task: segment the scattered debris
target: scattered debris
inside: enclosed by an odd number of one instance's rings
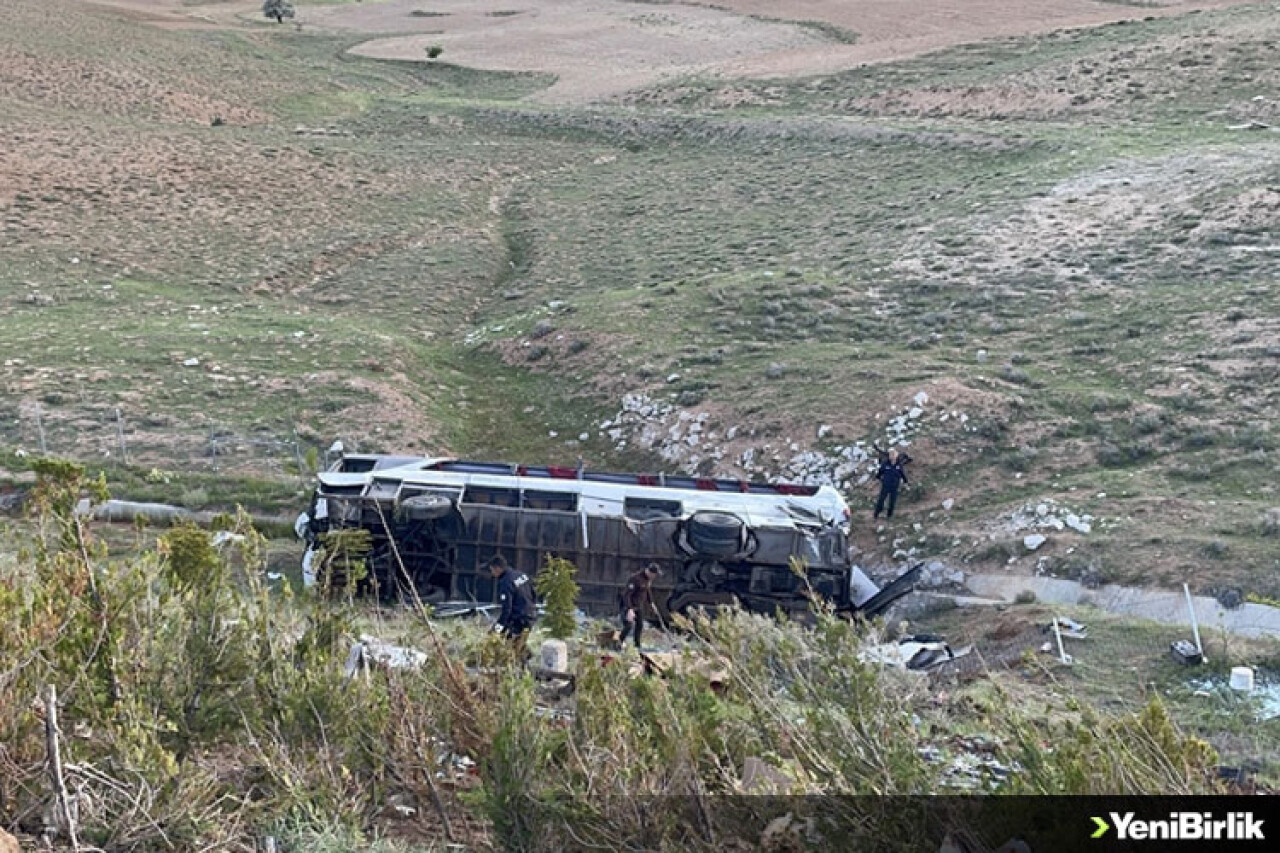
[[[1236,682],[1245,687],[1248,680],[1245,676],[1236,677],[1233,669],[1231,674],[1223,672],[1210,672],[1188,679],[1186,686],[1194,696],[1210,700],[1210,711],[1235,718],[1245,718],[1259,723],[1280,719],[1280,674],[1273,670],[1237,667],[1251,672],[1251,689],[1243,690],[1236,687]]]
[[[730,674],[727,665],[703,657],[673,652],[651,652],[640,652],[639,659],[632,667],[630,671],[633,676],[643,675],[657,675],[697,673],[705,676],[713,689],[723,688],[728,682]]]
[[[1198,665],[1204,662],[1203,656],[1192,642],[1185,640],[1178,640],[1171,643],[1171,653],[1175,660],[1184,665]]]
[[[410,648],[393,645],[367,635],[361,635],[359,642],[353,644],[344,669],[344,673],[348,679],[374,665],[390,669],[417,669],[426,663],[428,656],[423,652]]]
[[[1066,617],[1055,616],[1053,620],[1043,629],[1049,631],[1055,630],[1055,625],[1062,637],[1073,639],[1088,639],[1088,634],[1087,629],[1084,625]]]
[[[978,791],[987,790],[1023,769],[1015,762],[1005,763],[996,758],[1002,747],[1001,743],[982,735],[956,736],[943,748],[932,745],[922,747],[918,752],[924,760],[935,765],[946,764],[942,771],[942,782],[945,787],[953,790]]]
[[[902,639],[894,643],[884,643],[866,648],[859,655],[864,662],[873,663],[895,668],[917,671],[930,670],[950,661],[963,657],[972,652],[973,646],[967,646],[954,651],[942,638],[931,635],[913,635]]]
[[[1233,690],[1245,693],[1249,693],[1254,690],[1255,682],[1254,671],[1251,667],[1243,666],[1232,667],[1230,675],[1229,685]]]
[[[454,619],[482,615],[493,618],[494,612],[498,610],[499,605],[465,601],[447,601],[434,606],[431,617],[440,620]]]

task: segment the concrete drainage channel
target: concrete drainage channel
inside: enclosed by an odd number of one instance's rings
[[[1138,617],[1169,625],[1188,625],[1189,617],[1186,599],[1181,591],[1145,589],[1113,585],[1089,589],[1075,581],[1042,577],[1019,577],[976,574],[965,576],[964,584],[972,595],[948,596],[962,606],[1013,602],[1020,593],[1033,592],[1040,603],[1091,606],[1107,612]],[[1192,595],[1191,600],[1201,629],[1217,629],[1237,636],[1255,638],[1280,635],[1280,608],[1248,602],[1230,611],[1212,597]]]

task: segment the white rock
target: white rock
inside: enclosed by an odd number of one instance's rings
[[[929,398],[927,392],[921,391],[914,396],[914,402],[917,406],[922,407],[927,404]]]
[[[585,432],[580,433],[578,437],[579,441],[587,441],[590,437],[589,433]]]
[[[910,409],[907,415],[909,419],[916,419],[920,417],[923,413],[923,409],[917,406]]]
[[[183,366],[190,367],[194,367],[199,366],[199,358],[188,358],[183,361]]]
[[[818,426],[817,433],[817,438],[820,439],[824,438],[833,431],[831,426],[824,424]]]
[[[1035,512],[1036,511],[1037,516],[1043,518],[1047,516],[1049,512],[1049,508],[1045,503],[1041,503],[1036,506]]]
[[[1023,541],[1026,548],[1031,551],[1034,551],[1041,547],[1047,540],[1045,536],[1038,534],[1032,534],[1024,537]]]
[[[666,377],[666,381],[668,384],[673,383],[677,381],[681,378],[681,374],[677,373],[672,373]]]
[[[948,511],[952,509],[954,505],[954,500],[949,498],[942,502],[942,508]]]
[[[980,363],[984,363],[987,361],[988,355],[987,351],[984,349],[978,349],[976,355],[976,360]]]
[[[1066,525],[1075,531],[1086,534],[1091,532],[1091,525],[1075,514],[1068,514],[1065,519]]]

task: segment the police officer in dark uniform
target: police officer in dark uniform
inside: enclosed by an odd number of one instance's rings
[[[891,449],[881,461],[876,477],[881,482],[881,489],[875,508],[873,517],[878,518],[881,512],[887,509],[887,518],[892,518],[896,504],[900,484],[909,484],[905,470],[905,462],[900,459],[897,449]]]
[[[498,583],[498,595],[501,608],[494,630],[508,638],[517,649],[523,651],[525,641],[536,616],[536,607],[533,594],[533,584],[526,573],[510,568],[503,556],[497,555],[490,561],[489,566],[492,576]]]
[[[654,607],[651,588],[653,579],[660,574],[660,567],[655,563],[651,563],[643,569],[630,577],[620,596],[622,639],[624,643],[628,633],[633,633],[635,646],[640,647],[645,614],[645,606]]]

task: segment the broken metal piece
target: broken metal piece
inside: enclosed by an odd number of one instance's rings
[[[1178,640],[1171,643],[1171,653],[1175,660],[1184,665],[1198,665],[1204,662],[1203,656],[1192,642],[1185,640]]]

